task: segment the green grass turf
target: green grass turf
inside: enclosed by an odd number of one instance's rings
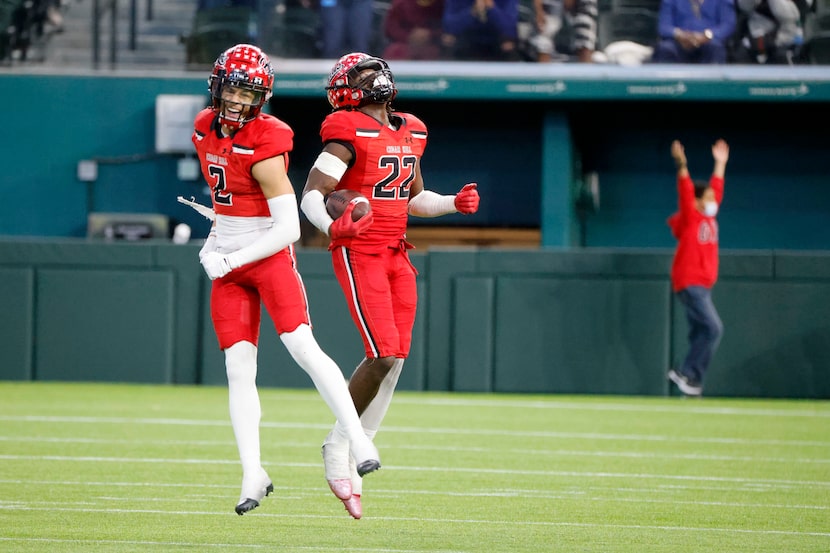
[[[262,459],[277,489],[257,510],[240,518],[233,511],[239,492],[241,474],[227,410],[225,387],[41,383],[0,383],[0,552],[164,552],[203,551],[511,553],[524,552],[830,552],[830,402],[527,395],[488,395],[398,392],[377,439],[384,467],[364,479],[364,519],[352,520],[325,484],[319,450],[333,417],[314,390],[263,389]]]

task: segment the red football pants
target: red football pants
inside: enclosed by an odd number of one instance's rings
[[[265,306],[278,334],[294,331],[300,324],[311,324],[305,288],[297,268],[295,251],[292,245],[268,258],[242,266],[223,277],[212,281],[211,300],[211,314],[219,345],[223,350],[243,340],[258,345],[261,317],[261,305]]]
[[[332,250],[333,269],[343,291],[353,320],[362,338],[367,358],[391,357],[406,358],[410,349],[417,304],[416,270],[410,261],[407,252],[401,248],[388,248],[382,252],[373,254],[357,252],[345,247],[338,247]]]

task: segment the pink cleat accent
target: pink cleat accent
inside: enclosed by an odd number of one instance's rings
[[[352,497],[352,488],[351,479],[334,479],[332,480],[327,480],[330,488],[334,495],[339,499],[346,501]]]
[[[344,499],[343,502],[346,509],[349,513],[354,519],[359,519],[362,517],[362,513],[361,496],[358,494],[354,494],[348,499]]]

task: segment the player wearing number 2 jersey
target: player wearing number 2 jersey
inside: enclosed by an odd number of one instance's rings
[[[224,351],[229,388],[230,415],[243,470],[241,496],[234,510],[241,515],[259,506],[259,502],[275,489],[261,463],[259,429],[261,410],[256,384],[258,343],[262,303],[268,311],[281,340],[295,361],[308,373],[320,393],[339,421],[340,439],[346,441],[357,461],[357,471],[364,474],[380,467],[377,450],[363,431],[341,370],[320,348],[312,335],[304,286],[297,270],[293,244],[300,236],[296,197],[287,175],[288,157],[294,139],[289,125],[260,111],[271,95],[274,75],[269,59],[258,47],[244,44],[227,49],[216,61],[208,82],[213,104],[195,117],[193,139],[204,176],[212,191],[213,214],[214,224],[198,257],[211,281],[211,315],[220,348]]]
[[[334,271],[345,296],[352,318],[363,340],[365,356],[350,378],[349,388],[366,435],[374,438],[388,408],[404,362],[409,353],[417,301],[416,272],[409,259],[406,232],[408,216],[433,217],[456,212],[468,214],[478,211],[479,198],[475,183],[466,184],[457,195],[441,195],[425,189],[419,164],[427,142],[427,127],[414,115],[394,112],[390,105],[397,92],[392,74],[385,60],[362,53],[344,55],[333,67],[327,89],[328,99],[334,111],[326,117],[321,127],[323,149],[309,173],[300,206],[311,223],[330,236]],[[323,445],[323,455],[327,480],[331,489],[354,518],[362,517],[362,480],[337,422]],[[371,214],[352,222],[353,203],[337,220],[332,220],[325,208],[324,199],[332,190],[346,188],[359,191],[370,200]]]

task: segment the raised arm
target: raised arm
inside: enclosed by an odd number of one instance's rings
[[[714,162],[713,176],[724,178],[726,165],[729,158],[729,145],[722,139],[718,139],[712,147],[712,154]]]
[[[687,165],[687,159],[685,153],[685,149],[682,143],[678,140],[674,140],[671,145],[671,155],[674,161],[678,177],[682,176],[687,177],[689,176]]]

